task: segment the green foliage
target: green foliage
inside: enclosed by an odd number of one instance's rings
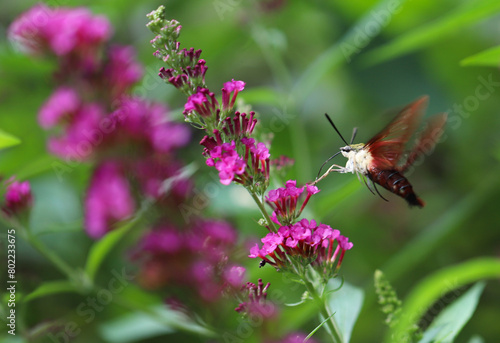
[[[376,270],[374,276],[374,281],[375,291],[378,297],[378,302],[381,307],[381,311],[386,315],[385,323],[390,327],[394,326],[398,319],[398,316],[401,311],[401,300],[397,296],[396,292],[380,270]]]
[[[493,278],[498,278],[500,275],[500,260],[493,258],[479,258],[457,265],[442,269],[430,275],[416,285],[404,301],[399,321],[390,331],[387,337],[386,341],[391,343],[395,339],[403,339],[411,334],[413,325],[415,325],[420,317],[429,306],[440,298],[444,294],[469,283],[484,279]],[[479,285],[465,298],[456,305],[464,311],[460,320],[455,323],[456,327],[447,329],[449,334],[461,328],[468,318],[467,314],[474,310],[483,286]],[[448,315],[447,320],[451,320]],[[435,332],[436,335],[440,332]],[[464,308],[468,309],[466,312]]]
[[[400,342],[396,338],[411,336],[427,310],[444,299],[442,311],[433,317],[420,342],[494,342],[500,335],[498,326],[484,324],[496,318],[500,301],[500,290],[484,280],[500,278],[498,247],[499,150],[500,109],[498,32],[500,4],[497,0],[463,1],[403,1],[386,22],[374,20],[376,13],[386,10],[393,1],[313,2],[285,1],[283,7],[263,10],[256,2],[216,1],[226,6],[217,10],[213,2],[174,1],[165,4],[168,16],[182,22],[182,48],[201,48],[208,67],[205,84],[216,93],[228,79],[245,80],[248,86],[237,98],[257,110],[264,135],[272,140],[271,155],[287,155],[297,162],[284,179],[296,179],[300,185],[313,180],[323,162],[343,145],[322,115],[328,111],[345,137],[353,127],[359,127],[359,141],[366,141],[391,119],[390,109],[398,108],[423,94],[431,95],[428,115],[447,111],[450,119],[443,140],[408,177],[417,193],[428,203],[423,210],[409,210],[403,200],[382,190],[389,203],[371,195],[353,175],[331,175],[320,183],[321,192],[312,199],[302,216],[320,220],[348,235],[355,245],[341,268],[346,284],[338,291],[326,294],[329,313],[319,315],[315,301],[306,301],[294,307],[284,307],[281,318],[268,329],[280,337],[291,331],[311,332],[329,315],[335,320],[344,342],[383,342]],[[13,339],[2,330],[0,340],[8,342],[46,341],[48,332],[58,332],[52,321],[77,322],[83,331],[73,342],[206,342],[218,340],[204,322],[211,319],[207,312],[193,318],[161,305],[166,293],[143,290],[131,284],[88,323],[76,312],[79,305],[108,286],[109,270],[130,266],[129,253],[141,232],[148,229],[148,214],[143,210],[98,242],[91,242],[82,231],[82,203],[93,163],[75,165],[59,179],[53,163],[66,163],[46,153],[47,134],[37,125],[37,111],[53,90],[53,60],[35,60],[17,53],[5,39],[0,40],[0,175],[5,179],[13,175],[32,182],[35,198],[28,229],[31,235],[18,237],[16,256],[19,280],[19,334]],[[223,188],[207,174],[200,152],[199,137],[194,134],[193,143],[183,151],[184,164],[196,163],[185,173],[194,175],[197,195],[216,189],[200,212],[210,217],[230,219],[238,229],[241,238],[234,253],[249,270],[249,279],[271,280],[272,288],[283,296],[281,304],[298,302],[304,285],[286,283],[270,265],[260,269],[248,256],[247,244],[265,236],[266,230],[258,225],[259,212],[248,195],[231,186]],[[71,6],[89,5],[94,13],[109,15],[115,28],[117,42],[134,45],[145,68],[145,97],[161,100],[171,108],[174,117],[181,121],[185,98],[156,77],[160,63],[152,55],[146,15],[159,3],[130,1],[75,1]],[[5,28],[34,2],[11,2],[3,7],[0,27]],[[390,328],[384,328],[373,285],[373,270],[384,270],[384,276],[376,275],[376,289],[383,302]],[[475,284],[451,303],[442,296],[471,284]],[[233,329],[241,323],[229,315],[216,323]],[[326,342],[324,324],[311,338]],[[488,89],[481,80],[494,80]],[[340,156],[331,162],[345,164]],[[12,224],[2,223],[2,233]],[[259,337],[250,337],[248,342],[259,342]],[[238,304],[228,299],[228,308]]]
[[[459,7],[447,15],[429,24],[421,26],[397,38],[383,46],[367,54],[363,58],[367,64],[373,64],[387,61],[408,53],[416,51],[428,45],[445,38],[447,35],[455,33],[459,29],[476,23],[480,20],[496,14],[500,11],[500,2],[493,0],[487,0],[477,3],[467,3]]]
[[[195,323],[183,313],[178,311],[173,310],[165,306],[156,306],[158,307],[147,309],[143,312],[133,312],[103,324],[100,327],[100,331],[104,339],[108,342],[127,343],[140,341],[154,337],[176,332],[178,330],[188,331],[194,334],[211,337],[214,334],[202,326]]]
[[[20,140],[16,137],[5,132],[1,130],[0,131],[0,149],[3,149],[20,144]]]
[[[478,304],[480,297],[485,286],[485,282],[480,282],[475,284],[472,288],[462,295],[450,305],[447,306],[433,321],[422,338],[418,343],[440,342],[445,343],[449,343],[453,342],[455,338],[472,316]]]
[[[498,67],[500,59],[500,45],[492,48],[485,50],[464,59],[459,63],[463,66],[481,66]]]
[[[348,343],[351,339],[353,329],[362,307],[364,299],[364,291],[360,288],[352,285],[346,282],[344,282],[341,288],[334,292],[328,294],[328,300],[327,301],[332,311],[335,311],[333,318],[342,336],[342,343]],[[333,279],[328,283],[327,291],[339,287],[339,283],[338,279]]]

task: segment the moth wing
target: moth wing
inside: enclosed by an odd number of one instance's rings
[[[398,169],[403,172],[407,170],[419,157],[432,151],[435,145],[439,139],[443,132],[443,127],[447,120],[447,113],[442,113],[436,115],[429,119],[426,126],[421,133],[418,134],[415,144],[412,150],[409,154],[407,159],[404,165]]]
[[[403,155],[407,143],[409,139],[415,131],[419,124],[423,115],[428,102],[428,96],[423,96],[405,107],[388,125],[377,134],[363,147],[370,152],[373,159],[372,166],[379,169],[398,169],[397,164]]]

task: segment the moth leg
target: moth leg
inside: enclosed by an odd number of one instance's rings
[[[366,178],[365,176],[363,179],[363,181],[366,186],[370,191],[373,195],[376,195],[369,183],[367,183]],[[373,185],[373,182],[372,183]]]
[[[370,180],[372,183],[376,192],[379,196],[381,198],[387,202],[389,202],[389,200],[388,200],[380,194],[380,193],[377,187],[376,188],[376,184],[371,180]]]
[[[329,168],[328,172],[348,173],[349,171],[345,167],[338,165],[334,164]]]
[[[347,172],[345,167],[344,167],[334,164],[321,176],[311,183],[311,185],[314,185],[323,179],[332,172],[346,173]]]

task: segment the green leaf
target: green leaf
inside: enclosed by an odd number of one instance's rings
[[[100,240],[94,243],[90,250],[86,263],[85,267],[85,271],[90,280],[94,280],[97,271],[105,258],[108,254],[113,248],[132,228],[137,221],[140,214],[137,214],[134,218],[129,220],[125,222],[118,228],[108,233]]]
[[[23,302],[28,302],[34,299],[46,296],[55,294],[72,292],[73,293],[78,293],[78,288],[70,282],[66,280],[61,280],[57,281],[46,282],[40,286],[23,298]]]
[[[394,5],[394,0],[382,0],[367,11],[365,15],[358,20],[341,39],[320,55],[308,66],[294,86],[291,97],[296,103],[300,103],[309,96],[312,91],[323,78],[332,70],[340,66],[344,63],[349,63],[353,57],[354,53],[358,53],[374,39],[390,21],[392,16],[386,21],[378,21],[373,19],[373,13],[377,13],[386,10]],[[359,38],[359,32],[365,32],[368,25],[370,25],[370,31],[377,33],[369,35],[365,35],[364,44],[360,47]],[[399,6],[403,6],[406,0],[399,0]]]
[[[482,19],[493,15],[500,11],[500,2],[496,0],[488,0],[484,1],[467,3],[439,19],[415,29],[396,38],[387,44],[368,53],[363,58],[363,62],[367,65],[372,65],[390,60],[417,50],[429,45],[451,34],[455,34],[465,27],[475,23]]]
[[[500,277],[500,259],[492,258],[479,258],[443,269],[431,274],[414,287],[404,301],[399,321],[390,330],[385,340],[387,342],[394,342],[395,337],[399,342],[407,338],[409,333],[429,306],[437,300],[444,294],[464,285],[484,279]]]
[[[485,286],[485,282],[478,282],[464,294],[439,314],[434,320],[422,338],[419,343],[439,342],[444,343],[452,343],[465,324],[469,321],[476,308],[483,290]]]
[[[2,149],[16,145],[20,143],[21,142],[20,139],[2,130],[0,130],[0,149]]]
[[[486,66],[498,68],[500,65],[500,45],[486,50],[468,57],[460,61],[460,66]]]
[[[474,214],[481,205],[485,203],[491,194],[496,191],[500,180],[498,177],[498,170],[493,170],[472,192],[461,200],[447,211],[431,225],[424,230],[416,237],[388,261],[382,269],[389,280],[394,280],[410,272],[435,249],[438,248],[440,243],[457,229],[461,227],[464,220]]]
[[[468,342],[469,343],[485,343],[484,339],[478,335],[473,335],[475,336],[472,336]]]
[[[364,293],[362,289],[344,282],[344,283],[341,289],[328,295],[328,299],[327,301],[331,311],[335,312],[333,318],[342,336],[343,343],[348,343],[350,340],[353,328],[361,310],[364,298]],[[332,279],[327,286],[327,291],[338,287],[341,281],[337,279]]]
[[[106,342],[116,343],[124,343],[141,341],[158,336],[173,333],[179,330],[187,331],[194,334],[205,336],[213,336],[212,332],[204,327],[194,322],[183,313],[169,309],[166,305],[161,305],[149,309],[149,312],[135,312],[105,323],[100,326],[99,330],[102,337]]]

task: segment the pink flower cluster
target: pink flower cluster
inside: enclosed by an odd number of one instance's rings
[[[182,232],[171,225],[162,225],[147,233],[139,244],[133,256],[141,264],[139,281],[145,288],[156,289],[163,287],[189,287],[196,290],[197,296],[205,302],[216,302],[227,289],[237,289],[242,286],[246,269],[228,261],[228,256],[235,244],[237,239],[236,232],[228,223],[221,221],[198,221],[186,231]]]
[[[270,220],[279,225],[288,225],[294,222],[296,218],[298,218],[307,204],[311,196],[319,192],[319,190],[316,186],[308,185],[298,188],[295,180],[290,180],[286,182],[285,187],[269,191],[265,201],[274,209]],[[303,194],[304,190],[306,190],[306,197],[299,209],[298,204],[300,195]]]
[[[20,182],[11,178],[7,182],[7,186],[5,196],[5,202],[2,207],[2,211],[8,216],[18,215],[27,210],[32,206],[33,198],[30,185],[28,181]]]
[[[199,88],[197,92],[189,97],[185,105],[184,114],[187,118],[191,113],[196,112],[199,116],[204,117],[210,117],[218,111],[219,111],[219,104],[215,97],[214,93],[209,91],[209,89],[205,88]]]
[[[215,94],[206,88],[198,88],[196,92],[188,97],[188,99],[185,105],[184,114],[187,119],[192,117],[194,114],[205,118],[211,117],[219,119],[221,109],[219,103],[215,97]],[[233,109],[238,92],[244,90],[245,82],[241,81],[237,81],[233,80],[225,83],[221,91],[222,93],[222,111],[229,111]]]
[[[222,110],[225,111],[231,110],[234,106],[235,102],[238,92],[244,90],[246,83],[242,81],[236,81],[233,79],[230,81],[225,83],[221,91],[222,93]],[[232,98],[231,96],[232,93]]]
[[[164,201],[163,181],[176,175],[182,166],[174,156],[176,150],[189,142],[190,134],[189,129],[170,120],[168,110],[165,106],[147,101],[130,95],[132,87],[142,76],[142,66],[135,60],[135,50],[131,47],[108,44],[112,28],[104,17],[94,16],[84,8],[49,8],[43,5],[38,5],[20,16],[9,29],[10,38],[30,52],[56,56],[58,64],[56,79],[58,87],[40,109],[38,119],[41,126],[54,132],[48,140],[48,150],[74,165],[75,161],[95,161],[96,165],[85,198],[85,228],[91,237],[99,238],[112,229],[114,224],[129,217],[135,212],[137,198],[133,194],[141,194],[159,200]],[[170,188],[169,196],[181,199],[189,192],[190,184],[185,181],[179,181]],[[62,177],[73,168],[61,163],[55,167],[58,177]],[[141,192],[134,192],[136,184]]]
[[[111,35],[112,31],[111,25],[105,17],[101,16],[93,16],[86,8],[50,8],[42,4],[38,4],[19,17],[10,27],[8,33],[9,38],[15,42],[24,50],[32,54],[43,53],[48,50],[54,53],[58,56],[66,56],[72,54],[91,59],[95,50],[101,45],[108,40]]]
[[[272,265],[278,269],[287,269],[290,265],[290,259],[299,259],[302,264],[311,264],[321,272],[327,279],[332,276],[337,272],[341,265],[345,252],[351,249],[353,245],[349,242],[347,237],[341,235],[339,230],[333,229],[329,226],[324,224],[318,224],[313,220],[303,219],[293,225],[281,226],[277,233],[272,232],[267,234],[262,240],[263,245],[260,249],[258,244],[251,248],[249,257],[254,258],[261,258],[264,262]]]
[[[134,213],[135,207],[135,203],[131,193],[129,184],[123,173],[123,168],[119,163],[109,161],[103,163],[97,167],[93,174],[91,182],[87,191],[87,195],[85,201],[85,209],[86,209],[84,222],[88,235],[93,238],[99,238],[105,234],[111,227],[114,223],[130,216]]]
[[[241,175],[244,174],[246,165],[243,159],[238,154],[236,151],[236,145],[234,141],[230,143],[224,143],[213,148],[210,152],[210,157],[205,161],[208,166],[214,167],[218,170],[221,183],[228,186],[233,180],[240,183],[244,183],[244,180]]]
[[[189,50],[183,49],[179,51],[178,56],[182,56],[184,60],[188,60],[187,66],[180,68],[179,72],[172,68],[160,68],[159,74],[160,78],[166,80],[177,88],[187,91],[192,88],[196,88],[196,84],[205,84],[205,74],[208,68],[205,66],[206,62],[202,59],[197,60],[201,54],[201,50],[195,50],[191,47]],[[194,83],[193,80],[197,80]]]
[[[267,291],[270,286],[270,283],[267,283],[265,287],[261,278],[256,286],[254,283],[248,282],[242,287],[242,291],[247,293],[247,299],[238,305],[238,306],[234,311],[251,316],[260,316],[267,319],[277,316],[277,308],[271,301],[267,300]]]
[[[255,182],[266,183],[269,178],[269,163],[270,153],[264,143],[259,143],[255,144],[255,139],[244,137],[239,140],[239,143],[244,146],[245,152],[239,155],[237,144],[234,140],[229,143],[222,143],[220,132],[214,129],[215,138],[206,135],[199,144],[205,146],[204,153],[208,157],[205,163],[209,166],[214,167],[219,171],[219,177],[222,184],[228,185],[233,181],[245,185]]]

